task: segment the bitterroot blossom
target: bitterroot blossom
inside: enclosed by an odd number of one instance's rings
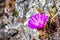
[[[39,29],[44,28],[45,24],[47,23],[48,17],[45,13],[40,14],[38,13],[30,17],[29,21],[28,22],[28,27],[32,29],[37,29],[38,28]]]

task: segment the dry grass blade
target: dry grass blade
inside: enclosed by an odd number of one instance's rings
[[[59,14],[57,13],[51,18],[51,21],[50,24],[54,18]]]

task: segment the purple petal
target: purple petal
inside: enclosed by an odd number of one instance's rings
[[[48,15],[47,17],[44,13],[42,14],[36,14],[30,17],[30,20],[28,22],[28,27],[32,29],[41,28],[43,28],[48,19]]]

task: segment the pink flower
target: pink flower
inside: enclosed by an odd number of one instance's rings
[[[44,13],[40,14],[38,13],[34,15],[30,17],[30,18],[28,22],[28,27],[32,29],[43,28],[48,19],[48,15],[47,17]]]

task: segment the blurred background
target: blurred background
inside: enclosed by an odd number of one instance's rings
[[[0,0],[0,40],[60,40],[60,0]],[[30,17],[39,12],[42,12],[46,14],[49,18],[47,25],[49,26],[47,26],[48,28],[47,29],[43,31],[41,30],[38,31],[37,29],[30,29],[28,26],[28,22]]]

